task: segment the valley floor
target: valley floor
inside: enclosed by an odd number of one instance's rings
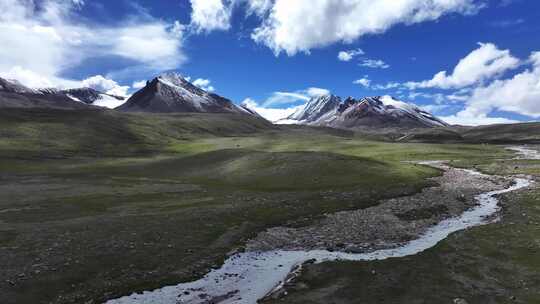
[[[494,174],[509,175],[519,173],[540,176],[540,161],[511,160],[514,153],[501,146],[452,144],[387,143],[368,140],[348,132],[308,128],[274,129],[241,121],[227,122],[226,127],[239,133],[224,136],[222,127],[204,127],[205,136],[192,136],[203,127],[183,124],[194,117],[185,117],[181,120],[131,117],[109,117],[108,128],[92,128],[94,133],[77,133],[86,129],[85,118],[70,118],[71,131],[42,112],[36,119],[20,122],[21,113],[0,120],[0,262],[0,303],[99,303],[108,299],[200,278],[212,268],[219,267],[229,253],[243,249],[247,241],[266,229],[278,226],[301,229],[319,221],[325,214],[376,207],[383,200],[414,194],[435,182],[429,179],[441,175],[441,171],[404,161],[447,160],[452,166],[473,167]],[[538,282],[539,262],[533,253],[540,249],[538,235],[538,194],[537,190],[504,198],[507,206],[501,223],[456,234],[432,250],[413,257],[380,262],[332,263],[309,266],[280,303],[429,303],[450,301],[461,296],[474,304],[486,296],[493,304],[514,296],[518,301],[539,300],[533,284]]]

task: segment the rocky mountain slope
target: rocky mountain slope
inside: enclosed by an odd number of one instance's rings
[[[82,88],[68,89],[64,90],[51,88],[41,89],[32,89],[25,86],[14,80],[9,80],[0,78],[0,107],[31,108],[59,108],[76,109],[87,108],[90,106],[95,106],[113,108],[125,102],[125,98],[111,95],[97,91],[91,88]]]
[[[75,89],[60,90],[55,92],[60,94],[64,94],[73,100],[78,102],[82,102],[91,105],[102,107],[111,108],[115,108],[119,106],[125,102],[127,98],[119,96],[112,95],[101,92],[91,88],[73,88]],[[51,91],[49,88],[45,90],[39,90],[43,92]],[[56,90],[51,90],[53,92]]]
[[[319,126],[323,126],[339,128],[374,127],[403,127],[407,128],[428,127],[439,127],[448,126],[448,124],[429,113],[412,104],[401,101],[389,96],[368,97],[360,99],[355,99],[350,97],[343,101],[339,97],[332,95],[325,95],[312,98],[305,106],[298,110],[286,119],[287,122],[291,123]]]
[[[121,111],[132,112],[147,112],[162,113],[185,112],[212,113],[236,113],[240,114],[257,115],[254,111],[235,104],[230,100],[216,94],[210,93],[194,85],[181,76],[175,73],[167,73],[159,76],[148,82],[146,86],[137,92],[124,104],[116,109]]]

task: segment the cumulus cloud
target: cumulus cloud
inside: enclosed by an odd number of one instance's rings
[[[77,15],[85,1],[44,0],[39,2],[39,7],[33,0],[2,0],[0,4],[0,40],[2,44],[0,51],[0,75],[17,75],[23,84],[31,86],[70,86],[71,80],[62,78],[62,74],[65,70],[76,67],[86,59],[115,56],[133,61],[132,66],[152,71],[175,68],[185,60],[182,50],[182,29],[179,23],[168,23],[146,17],[140,21],[136,16],[112,26],[92,25],[84,24]]]
[[[272,0],[243,0],[247,2],[247,14],[250,15],[255,14],[259,16],[262,16],[271,9],[273,2]]]
[[[493,45],[481,44],[478,54],[492,54],[487,56],[471,56],[477,59],[472,61],[470,54],[462,60],[452,75],[448,76],[444,83],[452,83],[438,88],[465,87],[448,95],[413,92],[408,95],[412,99],[417,96],[438,100],[435,96],[442,96],[444,100],[439,101],[437,105],[448,106],[448,102],[455,104],[464,103],[460,111],[453,115],[441,118],[449,123],[465,125],[476,125],[506,123],[514,123],[518,120],[501,117],[492,117],[493,113],[500,112],[506,112],[515,113],[533,118],[540,119],[540,52],[533,52],[527,60],[520,60],[511,56],[509,50],[501,51]],[[502,80],[497,76],[518,66],[518,64],[526,66],[525,70],[519,72]],[[468,63],[477,68],[465,68]],[[463,74],[468,70],[473,78]],[[433,87],[429,85],[420,87]]]
[[[509,50],[501,50],[495,45],[491,43],[479,43],[479,47],[460,60],[453,70],[452,74],[448,75],[447,71],[442,71],[438,73],[430,80],[418,82],[409,82],[405,85],[411,89],[424,88],[439,88],[444,89],[461,88],[483,82],[501,75],[505,72],[519,66],[520,61],[511,55]]]
[[[145,87],[147,82],[148,81],[142,80],[140,81],[134,81],[132,84],[132,88],[136,89],[140,89]]]
[[[448,102],[455,104],[459,103],[463,103],[460,111],[453,115],[442,117],[442,119],[452,124],[471,125],[476,125],[506,123],[515,123],[517,120],[500,117],[492,117],[493,113],[500,112],[506,112],[515,113],[537,119],[540,118],[540,52],[533,52],[528,59],[522,63],[528,67],[523,71],[519,72],[505,79],[496,79],[489,82],[483,82],[481,81],[476,84],[457,91],[451,94],[443,96],[446,103],[438,102],[439,105],[449,105]],[[409,94],[409,97],[421,96],[427,98],[442,94],[416,93]],[[519,61],[514,58],[514,62]]]
[[[330,94],[330,91],[326,89],[314,87],[311,87],[307,89],[306,88],[305,92],[309,97],[313,97]]]
[[[477,116],[449,115],[451,116],[444,116],[438,117],[448,123],[452,125],[478,126],[481,125],[504,124],[516,123],[520,121],[499,117],[488,117],[487,115]]]
[[[192,9],[191,18],[191,24],[194,28],[196,32],[208,32],[216,30],[228,30],[230,27],[230,22],[232,7],[232,3],[226,3],[222,0],[191,0]],[[256,10],[260,8],[255,3],[252,9]]]
[[[207,79],[197,78],[199,79],[195,79],[192,83],[196,86],[206,91],[211,92],[215,91],[215,89],[211,84],[211,80]]]
[[[81,87],[88,87],[96,90],[102,92],[112,95],[124,97],[128,97],[128,90],[131,88],[128,86],[123,86],[119,85],[116,81],[106,78],[101,75],[97,75],[86,79],[81,82]]]
[[[8,70],[0,70],[0,77],[16,80],[28,87],[35,88],[46,88],[59,86],[62,87],[75,87],[78,82],[74,81],[67,80],[52,76],[48,76],[46,77],[31,70],[26,69],[20,66],[15,66],[11,68],[8,67]]]
[[[372,89],[377,90],[387,90],[394,89],[398,88],[402,86],[402,84],[397,82],[389,82],[386,84],[376,84],[371,86]]]
[[[362,86],[366,88],[369,88],[371,83],[371,80],[365,76],[362,78],[358,79],[354,81],[353,80],[353,84],[357,84]]]
[[[241,104],[250,109],[255,111],[266,119],[272,122],[276,122],[286,118],[292,114],[298,109],[304,105],[293,106],[282,108],[271,108],[260,105],[254,100],[250,98],[246,98]]]
[[[340,51],[338,54],[338,60],[342,61],[347,62],[351,60],[355,57],[360,55],[364,55],[366,53],[361,49],[352,49],[354,50]]]
[[[530,56],[529,61],[530,67],[526,70],[513,76],[512,78],[501,80],[497,80],[486,86],[481,86],[474,89],[466,104],[466,108],[457,115],[467,117],[481,116],[489,113],[494,110],[506,111],[520,114],[536,118],[540,118],[540,52],[533,52]]]
[[[325,46],[337,42],[349,43],[364,35],[382,33],[398,23],[411,24],[436,20],[445,14],[456,13],[468,15],[476,13],[483,5],[473,0],[380,0],[376,1],[368,0],[323,0],[303,1],[275,0],[271,8],[267,11],[260,26],[256,28],[252,34],[252,39],[271,48],[276,55],[283,51],[289,55],[293,55],[299,52],[308,52],[312,49]]]

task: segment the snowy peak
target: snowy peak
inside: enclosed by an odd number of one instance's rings
[[[235,113],[253,115],[251,112],[235,104],[230,100],[213,93],[209,93],[193,84],[177,73],[164,73],[148,82],[146,86],[137,92],[124,104],[117,108],[122,111],[166,113],[183,112],[218,113]]]
[[[16,80],[10,80],[2,78],[0,78],[0,90],[5,92],[12,93],[17,93],[21,94],[24,93],[28,94],[32,94],[36,93],[36,91],[25,86]]]
[[[396,127],[414,128],[419,127],[437,127],[448,126],[448,124],[429,113],[412,104],[401,101],[389,96],[366,97],[361,99],[356,99],[352,97],[348,97],[343,101],[338,97],[331,95],[326,95],[313,98],[303,107],[287,118],[286,122],[292,122],[303,124],[341,128],[377,127],[375,128]]]
[[[339,97],[329,94],[327,95],[322,95],[313,97],[307,102],[305,106],[299,109],[294,113],[287,118],[289,120],[301,121],[310,122],[314,122],[325,114],[334,110],[341,104],[341,100]]]

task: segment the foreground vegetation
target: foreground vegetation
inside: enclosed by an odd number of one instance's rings
[[[0,303],[95,303],[114,297],[200,277],[212,267],[217,267],[227,254],[242,247],[245,240],[266,228],[279,225],[304,225],[328,212],[370,207],[381,199],[415,193],[430,183],[425,179],[440,173],[436,170],[404,161],[438,159],[451,160],[465,166],[493,163],[512,154],[501,147],[490,145],[397,143],[375,141],[351,132],[301,127],[276,127],[260,119],[224,114],[191,114],[159,115],[121,114],[110,111],[4,110],[0,113],[0,275]],[[351,275],[344,270],[338,281],[358,285],[357,266],[332,264],[313,267],[329,267],[327,271],[350,267]],[[289,300],[307,303],[301,292]],[[317,291],[318,283],[308,282]]]

